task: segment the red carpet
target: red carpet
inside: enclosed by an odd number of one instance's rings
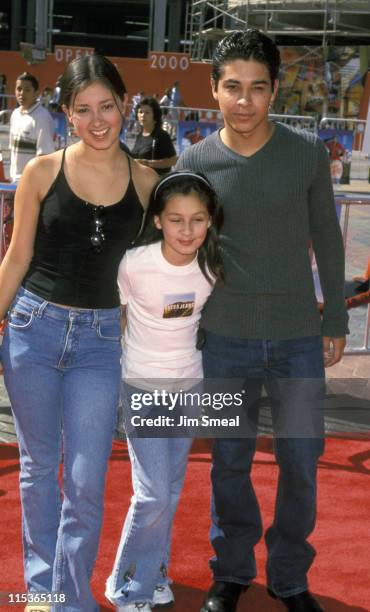
[[[311,540],[319,553],[310,574],[310,585],[327,612],[370,612],[369,552],[370,548],[370,445],[369,441],[345,439],[329,439],[319,468],[319,514],[317,527]],[[173,554],[171,569],[176,597],[176,612],[197,612],[210,582],[208,563],[211,549],[208,543],[210,489],[209,484],[210,454],[208,442],[197,441],[190,458],[186,482],[175,524]],[[12,445],[0,445],[0,493],[1,515],[0,546],[0,591],[23,592],[21,555],[20,518],[18,487],[18,449]],[[93,581],[94,590],[101,604],[101,610],[106,612],[113,609],[103,598],[105,579],[111,568],[123,518],[128,506],[130,494],[130,470],[125,444],[115,443],[112,455],[107,486],[105,519],[100,550]],[[270,523],[273,511],[276,474],[276,467],[268,440],[260,440],[254,468],[254,479],[266,526]],[[267,597],[264,586],[265,550],[262,542],[257,549],[258,577],[254,585],[241,599],[238,611],[269,612],[283,610],[282,606]],[[0,606],[1,610],[14,610],[16,606]]]

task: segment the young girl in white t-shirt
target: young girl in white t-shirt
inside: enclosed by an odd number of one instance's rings
[[[218,243],[218,233],[222,225],[223,215],[213,188],[204,176],[190,171],[178,171],[165,176],[153,191],[143,230],[135,248],[127,252],[119,267],[118,281],[121,298],[127,321],[124,337],[123,364],[123,396],[125,428],[132,469],[134,495],[124,524],[113,570],[107,582],[106,597],[122,612],[148,612],[155,607],[171,607],[174,598],[167,575],[172,525],[184,479],[188,455],[191,444],[191,428],[187,431],[185,416],[194,416],[194,406],[185,406],[179,397],[186,391],[198,389],[203,375],[200,349],[196,347],[199,322],[202,308],[212,290],[214,283],[223,279],[223,270]]]

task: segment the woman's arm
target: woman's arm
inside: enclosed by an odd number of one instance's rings
[[[150,159],[152,160],[144,159],[138,159],[137,161],[143,165],[150,167],[154,169],[161,169],[168,168],[172,166],[176,163],[178,156],[174,155],[171,157],[160,159]]]
[[[49,170],[51,166],[50,156],[35,158],[28,163],[18,184],[15,196],[14,213],[14,228],[10,246],[1,264],[0,271],[0,321],[4,318],[28,269],[33,253],[33,247],[40,207],[40,202],[46,193],[50,182],[50,174]]]

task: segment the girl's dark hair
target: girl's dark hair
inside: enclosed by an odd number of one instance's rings
[[[153,112],[153,117],[155,124],[154,131],[162,127],[162,111],[160,106],[157,100],[154,97],[148,96],[141,99],[137,106],[136,111],[136,117],[141,107],[145,105],[150,107]]]
[[[69,63],[60,79],[61,93],[61,103],[65,105],[69,108],[73,105],[74,98],[79,92],[94,82],[98,81],[102,83],[116,96],[122,100],[126,91],[126,87],[117,69],[111,61],[102,55],[94,54],[79,57]]]
[[[222,67],[226,64],[234,60],[240,59],[248,61],[253,60],[264,64],[268,68],[271,80],[272,88],[279,74],[280,64],[280,53],[278,48],[272,39],[256,29],[248,29],[244,31],[233,31],[222,39],[217,46],[213,58],[211,76],[215,84],[216,90],[221,74]]]
[[[25,72],[24,72],[16,78],[16,81],[20,80],[21,81],[29,81],[34,89],[37,91],[39,88],[39,83],[35,76],[32,75],[32,74]]]
[[[153,244],[163,239],[163,232],[155,226],[154,217],[160,215],[164,210],[169,199],[176,195],[188,195],[194,192],[204,204],[211,218],[211,223],[204,242],[198,251],[198,261],[201,271],[209,282],[213,285],[214,279],[210,277],[208,271],[219,281],[224,281],[224,270],[221,256],[218,236],[224,220],[223,210],[213,188],[204,175],[188,170],[182,170],[165,175],[152,191],[142,231],[136,240],[134,246],[139,246]]]

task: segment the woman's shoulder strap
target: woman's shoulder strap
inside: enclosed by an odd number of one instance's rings
[[[128,162],[129,172],[129,179],[132,180],[132,161],[130,155],[126,154]]]
[[[61,159],[60,172],[63,172],[65,158],[67,147],[67,146],[63,148],[62,158]]]

